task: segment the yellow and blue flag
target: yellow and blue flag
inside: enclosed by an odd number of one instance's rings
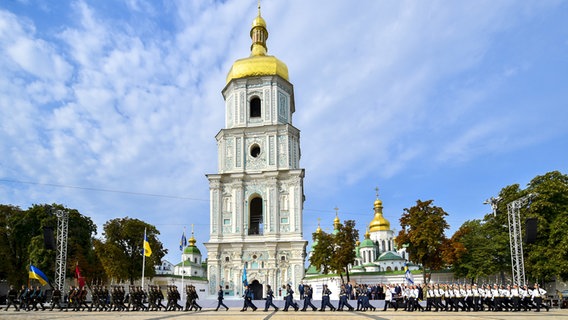
[[[144,236],[144,255],[148,257],[151,256],[152,252],[149,242],[148,242],[146,234]]]
[[[183,251],[183,247],[184,249],[187,245],[187,240],[185,235],[185,231],[184,233],[183,231],[180,243],[180,251]]]
[[[412,274],[409,268],[408,269],[408,264],[405,264],[404,268],[405,272],[405,278],[407,282],[408,283],[412,285],[413,283],[414,285],[414,279]]]
[[[46,285],[49,282],[47,276],[40,270],[36,267],[32,265],[30,265],[29,276],[29,278],[37,279],[42,285]]]

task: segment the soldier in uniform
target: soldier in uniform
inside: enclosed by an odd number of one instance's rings
[[[221,306],[225,307],[225,308],[227,312],[229,308],[223,303],[224,296],[224,292],[222,287],[223,286],[219,285],[218,296],[217,298],[218,302],[217,309],[216,307],[215,311],[219,311],[218,310]],[[268,290],[270,290],[270,286],[268,286]]]
[[[290,306],[294,308],[296,312],[297,310],[298,312],[299,306],[294,301],[293,296],[294,292],[291,287],[288,283],[286,287],[285,306],[283,310],[284,311],[288,311],[288,309]]]
[[[434,302],[435,312],[438,312],[440,310],[444,310],[445,308],[443,304],[442,303],[442,297],[444,297],[444,290],[441,288],[440,288],[439,284],[435,284],[434,288],[433,293]]]
[[[539,286],[536,282],[532,291],[532,299],[534,303],[536,309],[535,312],[540,312],[541,307],[544,307],[548,312],[550,307],[544,304],[543,303],[543,297],[545,297],[547,292],[543,289],[539,287]]]
[[[313,311],[317,311],[317,308],[311,301],[313,297],[313,291],[310,285],[307,284],[303,286],[305,291],[304,294],[304,302],[303,309],[300,310],[305,312],[308,306],[312,308]],[[275,309],[278,310],[278,308]]]
[[[256,311],[257,307],[253,304],[252,299],[252,293],[249,287],[250,286],[245,285],[245,290],[243,296],[244,300],[244,304],[243,309],[240,310],[241,312],[246,311],[247,308],[250,307],[254,310],[252,311]]]
[[[364,290],[362,293],[362,298],[361,302],[362,306],[362,311],[366,311],[369,309],[371,309],[373,311],[377,310],[376,309],[370,302],[372,295],[372,291],[370,290]],[[366,287],[367,286],[362,287],[365,289]]]
[[[23,284],[18,294],[19,300],[20,300],[20,304],[19,309],[24,310],[28,309],[27,308],[28,302],[27,304],[28,296],[28,288],[24,285]]]
[[[389,286],[385,286],[385,291],[384,289],[385,297],[385,302],[384,306],[383,311],[386,311],[389,306],[397,311],[398,307],[396,301],[395,294],[395,288],[392,287],[392,285],[387,285]]]
[[[9,308],[12,304],[16,310],[17,311],[19,311],[19,309],[16,303],[17,303],[17,297],[18,295],[16,290],[15,290],[13,285],[10,285],[10,286],[7,297],[7,306],[5,310],[6,311],[8,311]]]
[[[83,307],[82,310],[88,309],[90,311],[92,310],[90,306],[86,303],[88,292],[86,286],[84,286],[84,287],[80,289],[80,305]]]
[[[267,285],[266,298],[265,307],[263,311],[268,311],[270,307],[273,307],[277,312],[279,309],[273,302],[274,295],[270,285]],[[306,288],[304,285],[304,290],[306,290]]]
[[[202,310],[202,308],[197,302],[197,301],[199,298],[198,294],[195,287],[196,286],[190,285],[190,295],[192,303],[192,308],[195,308],[196,311],[201,310]]]
[[[347,296],[347,291],[345,285],[341,285],[339,298],[340,298],[338,306],[337,311],[343,311],[343,307],[347,307],[349,311],[353,311],[355,309],[348,303]]]
[[[62,296],[61,291],[57,288],[55,288],[52,295],[51,300],[51,306],[50,311],[52,311],[56,305],[59,307],[59,311],[62,311],[63,308],[61,304],[61,300]]]
[[[322,296],[322,302],[320,311],[324,312],[326,307],[330,307],[331,311],[335,311],[337,309],[331,304],[330,300],[330,296],[332,292],[329,290],[326,284],[323,285]]]

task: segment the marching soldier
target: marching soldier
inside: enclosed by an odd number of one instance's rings
[[[326,307],[330,307],[331,311],[335,311],[337,309],[331,304],[330,300],[330,296],[332,292],[329,290],[326,284],[323,285],[322,296],[322,302],[320,311],[324,312]]]
[[[62,311],[63,308],[61,304],[61,300],[62,296],[61,291],[57,288],[55,288],[52,294],[51,301],[51,306],[50,311],[52,311],[56,305],[59,307],[59,311]]]
[[[539,287],[539,286],[536,282],[532,291],[532,299],[536,308],[535,312],[540,312],[540,308],[543,307],[547,310],[547,313],[549,311],[549,307],[547,305],[543,304],[543,297],[545,297],[547,292],[543,289]]]
[[[241,312],[246,311],[247,308],[250,307],[254,310],[252,311],[256,311],[257,307],[253,304],[252,299],[252,293],[249,287],[250,286],[245,285],[245,290],[243,296],[244,300],[244,304],[243,309],[240,310]]]
[[[317,311],[317,308],[311,301],[313,297],[313,291],[310,285],[306,284],[304,286],[304,302],[303,309],[300,310],[305,312],[308,306],[312,308],[313,311]],[[278,310],[278,308],[275,309]]]
[[[221,285],[219,285],[218,296],[218,304],[216,309],[214,310],[217,311],[218,311],[219,307],[223,306],[224,308],[225,306],[226,310],[227,312],[229,308],[223,303],[224,296],[224,292]],[[270,290],[270,286],[268,284],[268,290]]]
[[[297,304],[297,303],[294,302],[293,297],[294,292],[291,287],[290,284],[287,284],[286,289],[285,306],[283,310],[284,311],[288,311],[288,309],[290,306],[294,308],[296,312],[299,308]]]
[[[340,292],[340,298],[338,306],[337,311],[343,311],[343,307],[347,307],[349,311],[353,311],[354,309],[348,302],[347,297],[347,293],[345,285],[341,285]]]
[[[9,311],[8,310],[11,305],[13,305],[17,312],[19,309],[16,303],[17,303],[17,291],[15,290],[13,285],[10,285],[10,286],[7,297],[7,306],[5,310],[5,311]]]
[[[270,307],[273,307],[277,312],[279,309],[273,302],[274,295],[270,285],[267,285],[266,300],[265,307],[263,311],[268,311]],[[305,293],[305,297],[307,297],[307,287],[304,286]]]

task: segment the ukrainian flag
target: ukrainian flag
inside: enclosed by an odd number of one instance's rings
[[[42,285],[46,285],[48,283],[48,279],[46,275],[40,270],[36,267],[32,265],[30,265],[29,276],[29,278],[37,279]]]
[[[152,252],[151,248],[146,235],[144,235],[144,255],[148,257],[151,256]]]

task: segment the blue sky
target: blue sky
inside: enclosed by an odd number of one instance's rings
[[[524,187],[533,177],[556,169],[568,174],[568,2],[562,1],[303,1],[266,0],[261,11],[269,29],[268,51],[287,64],[295,92],[294,125],[301,130],[302,166],[305,170],[304,238],[309,241],[320,217],[324,230],[331,227],[337,205],[341,219],[355,219],[362,234],[373,217],[374,187],[379,186],[385,214],[395,231],[400,229],[398,220],[404,208],[412,207],[417,199],[432,199],[449,213],[450,235],[466,220],[480,218],[492,210],[482,202],[497,193],[505,186],[517,183]],[[184,227],[195,225],[195,235],[203,252],[209,229],[209,195],[206,174],[218,172],[215,134],[224,126],[224,105],[221,93],[227,72],[234,61],[249,55],[251,22],[256,15],[256,1],[62,1],[2,0],[0,8],[0,203],[27,208],[33,204],[61,203],[93,218],[101,233],[104,222],[117,217],[136,217],[157,226],[171,262],[179,261],[178,242]]]

